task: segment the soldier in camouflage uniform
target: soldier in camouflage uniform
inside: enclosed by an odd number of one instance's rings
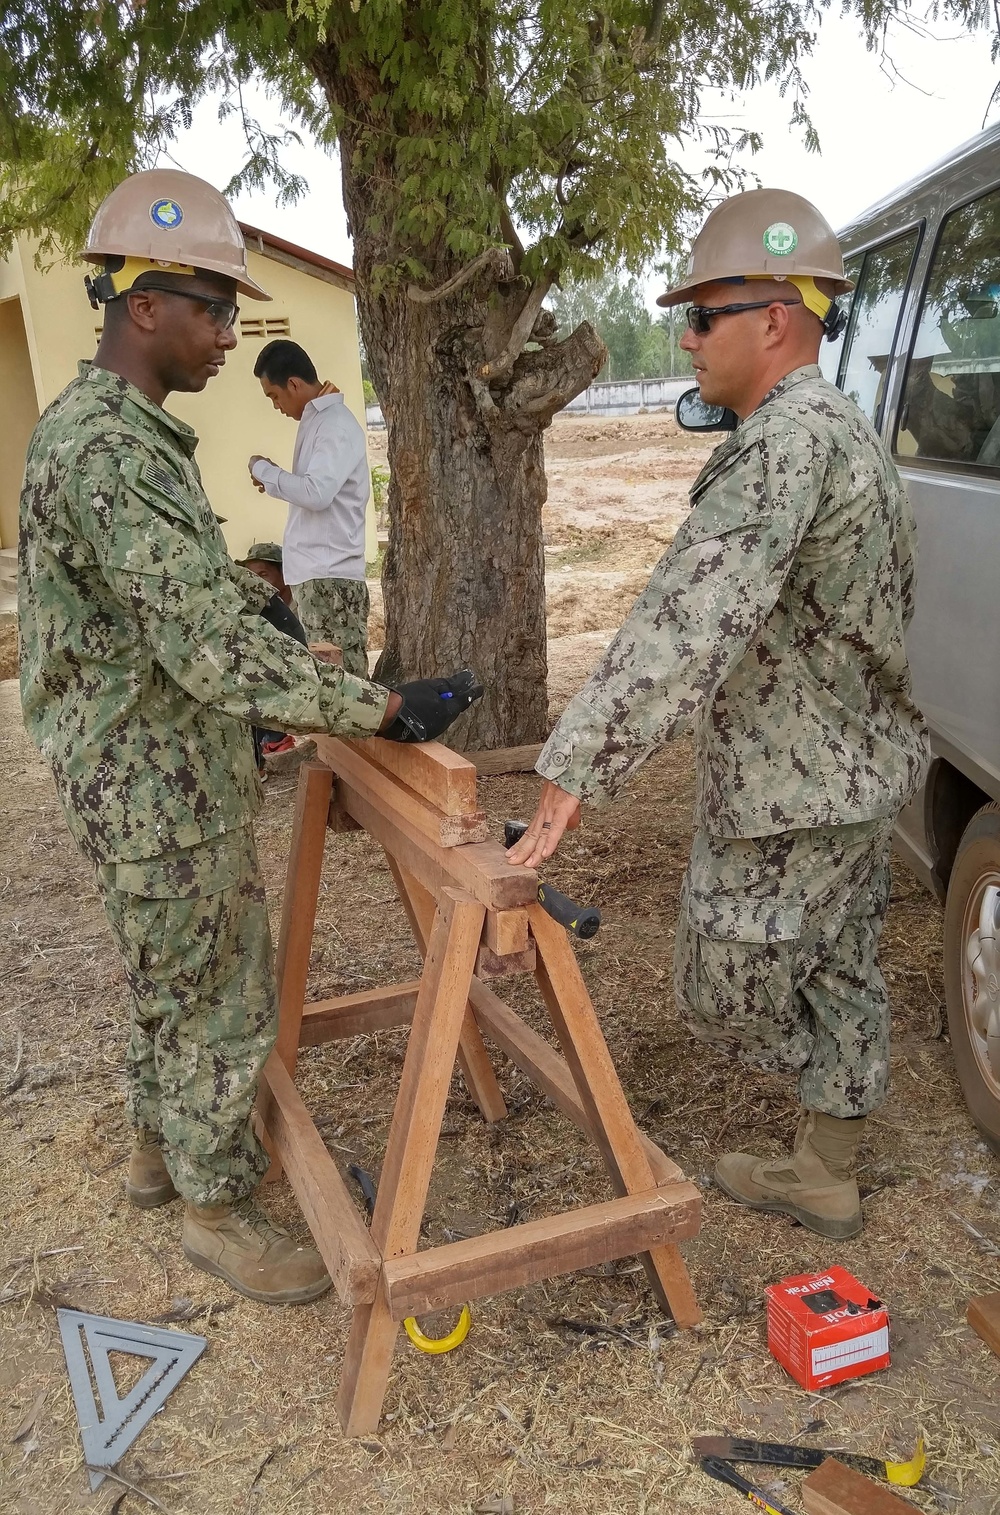
[[[156,170],[125,181],[98,210],[85,255],[105,269],[88,287],[106,315],[99,351],[42,415],[30,443],[21,506],[19,573],[22,702],[27,728],[51,766],[69,829],[90,861],[123,959],[134,1006],[127,1062],[129,1115],[137,1133],[126,1187],[133,1204],[151,1208],[181,1195],[187,1202],[182,1240],[188,1259],[254,1298],[285,1304],[314,1298],[330,1285],[318,1252],[295,1244],[256,1209],[251,1195],[269,1161],[250,1123],[257,1082],[276,1033],[276,999],[268,919],[251,824],[261,802],[249,724],[408,740],[437,735],[475,696],[467,678],[427,681],[390,691],[320,662],[258,614],[273,605],[285,611],[268,583],[231,561],[194,461],[196,435],[161,407],[170,390],[201,391],[235,345],[236,291],[268,299],[248,276],[242,234],[224,199],[208,183],[172,170]]]
[[[713,211],[695,243],[688,277],[659,303],[692,299],[683,345],[691,354],[703,401],[732,408],[741,422],[705,465],[691,491],[692,511],[584,690],[568,706],[536,765],[548,781],[527,835],[509,856],[536,866],[551,854],[581,801],[609,800],[657,747],[693,726],[697,759],[696,828],[676,939],[674,992],[695,1034],[764,1069],[797,1073],[802,1111],[793,1155],[773,1163],[748,1154],[726,1154],[717,1165],[716,1180],[728,1195],[755,1208],[783,1211],[826,1237],[852,1236],[863,1222],[853,1168],[867,1117],[886,1096],[890,1010],[876,955],[889,889],[888,857],[893,820],[924,779],[928,736],[913,698],[903,636],[913,605],[913,519],[900,479],[880,439],[855,404],[822,378],[816,361],[824,331],[835,336],[843,319],[833,296],[848,289],[839,248],[827,223],[807,201],[782,191],[760,190],[736,196]]]

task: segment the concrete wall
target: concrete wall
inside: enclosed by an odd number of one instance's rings
[[[243,336],[221,373],[200,395],[170,395],[166,408],[195,428],[201,439],[196,457],[214,510],[227,518],[224,530],[232,555],[241,557],[254,539],[281,540],[285,522],[286,506],[257,493],[249,479],[246,462],[253,452],[269,456],[278,464],[290,469],[296,425],[273,410],[253,376],[254,359],[275,333]],[[249,260],[250,275],[273,296],[272,302],[242,300],[240,322],[288,322],[288,335],[309,350],[322,379],[333,381],[344,392],[347,405],[364,426],[365,411],[353,294],[312,274],[251,250]],[[26,336],[38,412],[46,406],[75,374],[78,359],[93,357],[102,315],[90,308],[82,285],[84,266],[62,263],[41,271],[34,266],[32,247],[23,242],[6,264],[0,262],[0,294],[20,292],[25,316]],[[0,498],[15,467],[19,487],[24,447],[12,462],[0,454]],[[374,560],[377,549],[374,511],[368,513],[365,556]],[[6,404],[8,387],[0,377],[0,404]]]

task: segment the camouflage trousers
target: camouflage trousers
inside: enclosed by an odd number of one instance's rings
[[[313,579],[293,586],[294,608],[305,630],[309,642],[327,641],[342,648],[344,670],[356,676],[368,678],[367,643],[367,623],[370,605],[369,591],[365,581],[345,579]]]
[[[252,1130],[251,1115],[260,1071],[275,1041],[277,1006],[268,916],[252,831],[249,827],[143,863],[112,863],[97,868],[98,887],[123,960],[131,997],[131,1037],[126,1059],[129,1116],[135,1127],[159,1131],[165,1163],[180,1195],[199,1204],[223,1203],[250,1194],[269,1165],[267,1155]]]
[[[889,894],[889,851],[893,821],[881,820],[732,841],[697,832],[684,885],[675,949],[674,984],[678,1007],[695,1035],[764,1070],[796,1072],[802,1106],[843,1119],[869,1114],[885,1099],[889,1067],[889,1011],[887,991],[876,957]]]

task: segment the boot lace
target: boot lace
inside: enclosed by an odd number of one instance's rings
[[[247,1196],[233,1204],[233,1212],[238,1215],[251,1232],[257,1235],[266,1243],[281,1241],[286,1238],[286,1233],[274,1225],[263,1212],[258,1209],[251,1196]]]

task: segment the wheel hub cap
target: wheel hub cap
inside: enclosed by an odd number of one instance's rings
[[[985,1041],[986,1058],[995,1075],[1000,1078],[1000,926],[997,921],[1000,910],[1000,888],[991,884],[985,889],[980,909],[978,926],[971,934],[967,948],[967,960],[974,980],[975,994],[969,1009],[969,1019],[978,1036]]]

